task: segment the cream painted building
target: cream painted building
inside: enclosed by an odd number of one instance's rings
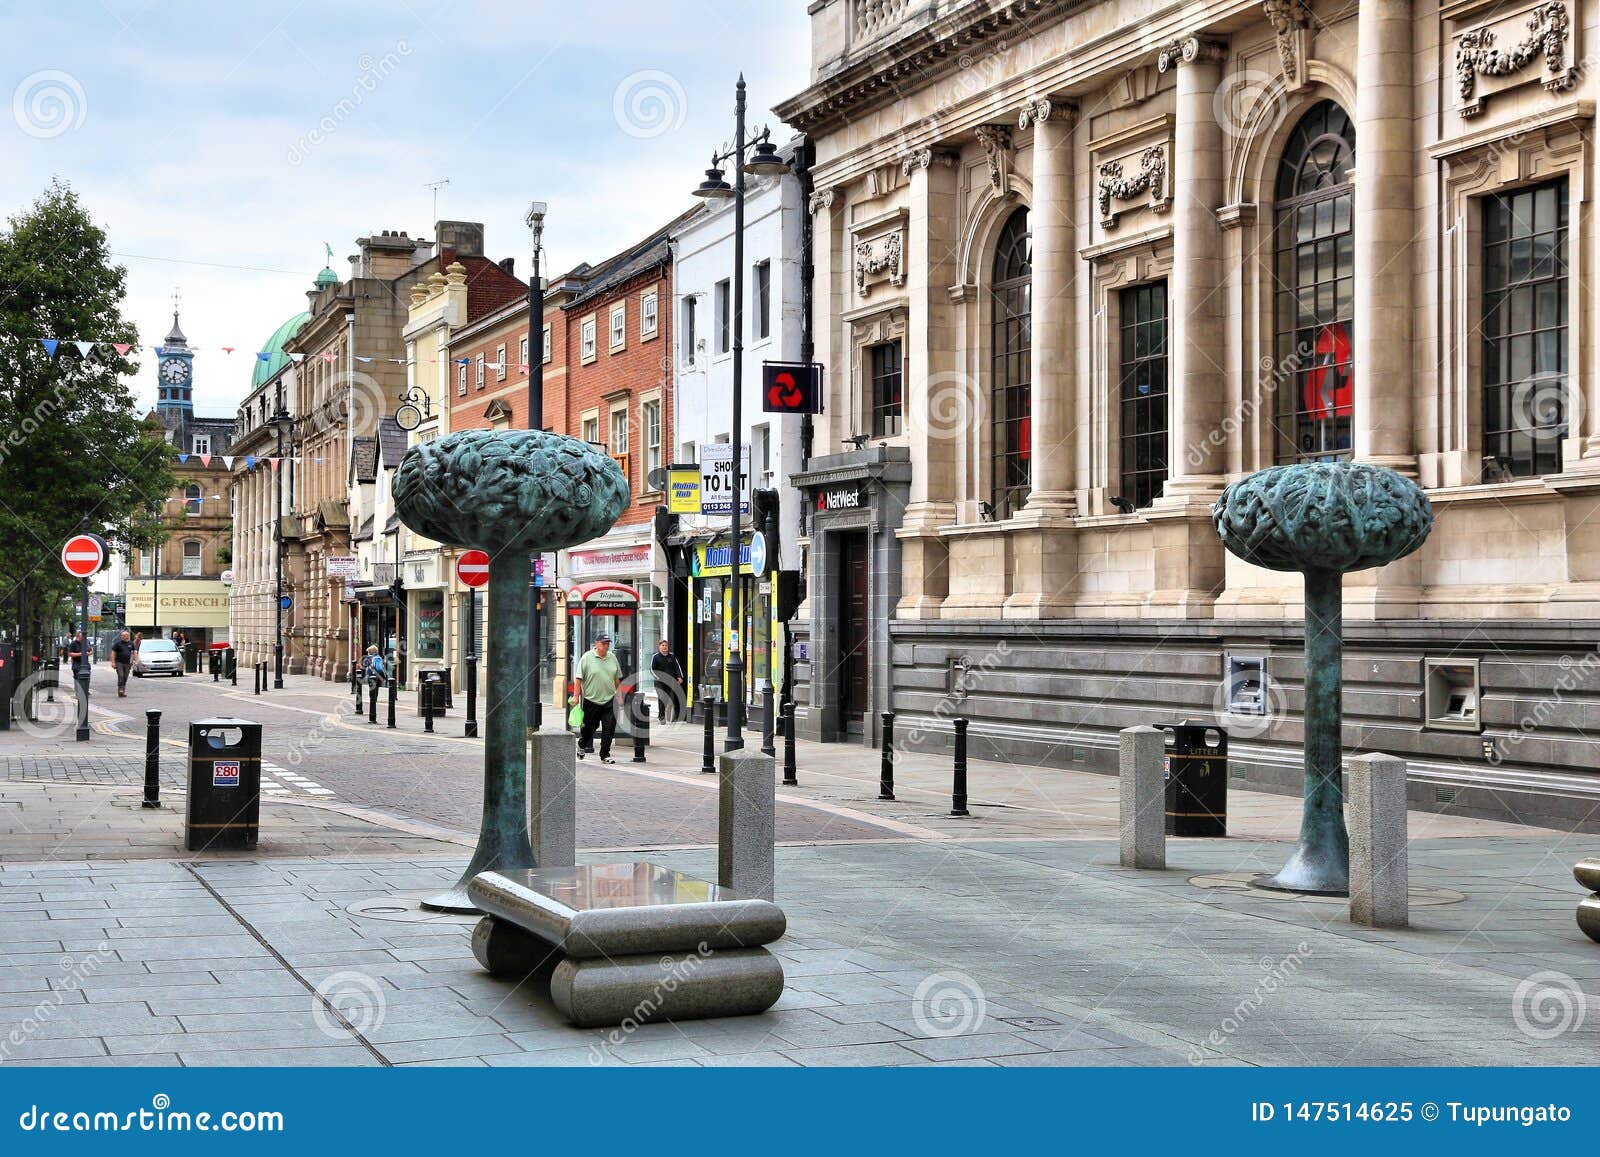
[[[801,732],[872,741],[879,710],[895,709],[901,734],[945,744],[954,714],[970,717],[975,755],[1001,752],[1051,765],[1112,769],[1119,727],[1189,717],[1227,724],[1237,777],[1294,790],[1300,776],[1300,581],[1228,557],[1211,526],[1210,507],[1226,483],[1267,465],[1340,456],[1392,466],[1421,480],[1439,516],[1431,540],[1411,559],[1346,580],[1346,746],[1407,755],[1416,803],[1499,815],[1585,817],[1600,794],[1600,747],[1589,733],[1600,677],[1600,374],[1600,300],[1588,291],[1600,250],[1588,196],[1598,80],[1582,67],[1600,38],[1600,5],[1570,0],[1512,3],[1074,3],[1069,0],[819,0],[811,5],[813,82],[777,112],[810,136],[816,355],[828,368],[828,403],[807,468],[809,580]]]

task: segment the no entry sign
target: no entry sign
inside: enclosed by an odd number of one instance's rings
[[[458,557],[455,568],[458,579],[466,586],[474,588],[484,586],[489,581],[490,558],[487,553],[481,550],[469,550]]]
[[[77,578],[86,579],[98,572],[104,562],[105,550],[103,543],[96,536],[81,534],[69,539],[62,548],[61,561],[67,572]]]

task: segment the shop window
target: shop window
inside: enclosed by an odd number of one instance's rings
[[[993,517],[1004,520],[1022,509],[1030,490],[1031,418],[1031,236],[1027,209],[1017,209],[1004,226],[995,254],[991,298],[991,485]]]
[[[1488,482],[1560,472],[1562,468],[1561,442],[1568,434],[1567,327],[1569,277],[1566,253],[1569,209],[1566,179],[1483,199],[1483,479]]]
[[[1135,508],[1145,508],[1161,495],[1168,471],[1168,328],[1166,282],[1157,282],[1123,289],[1119,295],[1120,361],[1120,497]]]
[[[1312,108],[1296,126],[1285,149],[1277,179],[1275,212],[1276,266],[1275,330],[1277,462],[1330,461],[1350,457],[1354,398],[1352,361],[1354,250],[1352,169],[1355,163],[1355,130],[1347,114],[1336,104],[1325,100]]]
[[[444,591],[430,590],[417,593],[415,627],[414,656],[419,659],[438,660],[444,658]]]
[[[870,393],[872,409],[871,431],[874,437],[893,437],[902,431],[903,401],[903,347],[900,340],[872,345],[868,350],[868,365],[871,378]]]
[[[182,574],[189,577],[202,575],[202,545],[200,541],[191,539],[183,541],[182,548]]]

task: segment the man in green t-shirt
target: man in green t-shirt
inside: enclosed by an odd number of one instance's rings
[[[616,657],[610,654],[610,636],[602,633],[596,639],[593,647],[582,656],[577,665],[574,696],[569,703],[582,703],[583,717],[577,748],[580,759],[593,751],[593,740],[597,728],[601,735],[600,758],[602,763],[612,764],[611,750],[616,726],[614,702],[621,676],[620,666]]]

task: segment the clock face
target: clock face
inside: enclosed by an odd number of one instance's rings
[[[181,385],[188,381],[190,374],[190,368],[186,360],[179,358],[172,358],[162,361],[160,368],[160,378],[169,385]]]

